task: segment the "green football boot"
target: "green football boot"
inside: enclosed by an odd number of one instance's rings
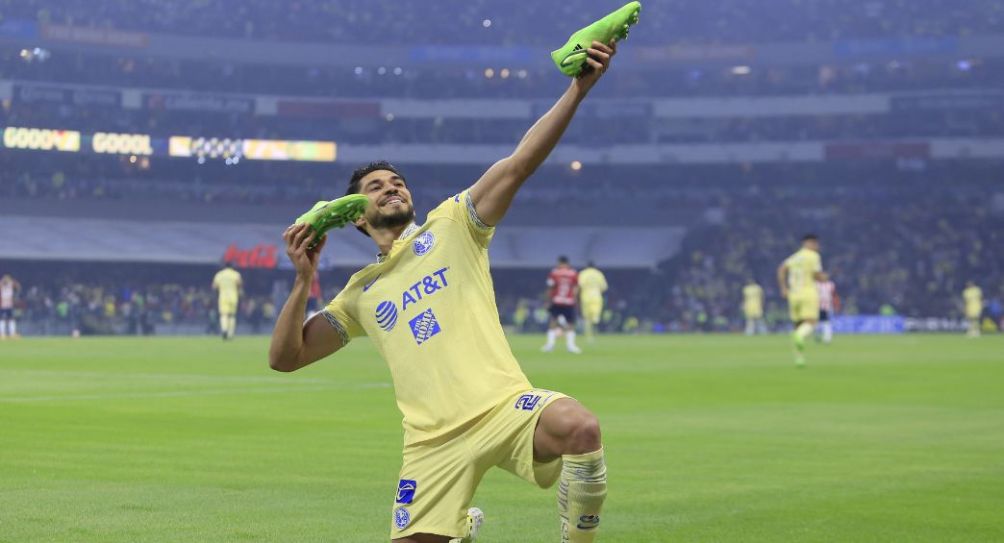
[[[329,230],[342,227],[353,222],[362,215],[369,202],[368,196],[360,194],[350,194],[331,201],[319,201],[307,212],[297,218],[294,224],[308,224],[316,234],[312,247],[316,245]]]
[[[552,52],[551,57],[561,72],[568,76],[573,77],[579,76],[586,64],[588,54],[587,49],[591,47],[594,40],[607,45],[612,40],[620,41],[627,38],[631,26],[638,22],[641,9],[641,2],[633,1],[589,26],[574,33],[563,47]]]

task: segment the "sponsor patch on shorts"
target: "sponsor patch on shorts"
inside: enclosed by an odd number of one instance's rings
[[[403,504],[411,504],[414,500],[417,488],[417,480],[412,480],[400,479],[396,497],[396,503]]]
[[[411,520],[409,511],[404,507],[398,507],[394,512],[394,524],[400,531],[407,527]]]

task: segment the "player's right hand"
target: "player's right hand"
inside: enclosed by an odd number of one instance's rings
[[[308,248],[315,238],[315,231],[307,224],[294,224],[287,228],[283,235],[286,246],[286,252],[291,261],[298,276],[311,281],[318,265],[320,253],[327,241],[326,235],[312,248]]]

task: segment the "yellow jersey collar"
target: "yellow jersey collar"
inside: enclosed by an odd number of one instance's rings
[[[390,251],[393,252],[395,247],[396,247],[407,238],[420,228],[413,220],[394,242]],[[377,262],[380,263],[384,262],[389,255],[385,255],[382,253],[378,253],[377,258]]]

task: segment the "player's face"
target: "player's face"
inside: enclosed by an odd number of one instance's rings
[[[805,247],[814,251],[819,252],[820,248],[820,244],[818,240],[807,240],[806,243]]]
[[[391,228],[409,224],[414,220],[415,214],[411,195],[403,179],[393,172],[385,170],[379,170],[370,173],[360,181],[360,193],[366,195],[370,202],[362,218],[373,228]]]

